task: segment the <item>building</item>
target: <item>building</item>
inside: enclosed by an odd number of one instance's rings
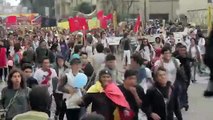
[[[186,16],[187,16],[187,21],[196,25],[206,26],[208,21],[207,22],[208,11],[207,13],[208,5],[208,1],[206,0],[179,0],[179,6],[180,6],[178,10],[177,9],[177,13],[178,15],[182,14]]]

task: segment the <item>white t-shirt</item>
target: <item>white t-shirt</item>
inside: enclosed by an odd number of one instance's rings
[[[103,65],[104,67],[105,61],[105,57],[107,56],[103,53],[96,53],[94,56],[93,54],[92,63],[95,71],[97,72],[97,70],[99,70]]]
[[[107,48],[109,44],[108,40],[109,39],[105,38],[101,40],[102,45],[103,43],[104,48]]]
[[[48,74],[48,72],[47,71],[43,71],[40,67],[40,69],[37,69],[35,72],[33,77],[38,81],[38,82],[40,86],[42,82]],[[51,80],[49,82],[50,86],[48,88],[49,93],[52,94],[53,92],[52,78],[56,78],[57,76],[57,74],[55,70],[51,68],[50,69],[52,73],[51,76]]]
[[[201,55],[205,54],[205,39],[204,38],[200,38],[198,42],[198,46],[200,47],[200,51]]]
[[[150,60],[153,59],[155,56],[155,52],[152,46],[151,45],[151,49],[150,50],[148,46],[145,46],[143,51],[143,48],[142,50],[138,50],[140,49],[140,44],[136,49],[136,51],[140,52],[142,57],[148,61],[152,61]],[[151,57],[152,51],[153,53],[152,59]]]
[[[198,45],[196,50],[196,46],[192,46],[194,47],[191,47],[191,57],[193,58],[197,58],[197,48],[199,53],[200,53],[200,49]],[[190,52],[190,46],[188,49],[188,52]]]
[[[172,84],[175,82],[176,78],[177,69],[173,60],[172,58],[168,63],[163,62],[163,66],[167,71],[168,76],[168,80],[172,82]],[[161,60],[157,60],[159,61],[156,61],[154,66],[161,66],[162,63]],[[178,59],[174,59],[177,61],[178,67],[180,65],[180,61]]]
[[[93,50],[92,46],[87,46],[84,48],[84,52],[86,52],[90,58],[93,54]]]

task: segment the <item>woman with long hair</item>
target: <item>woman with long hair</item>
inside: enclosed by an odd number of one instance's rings
[[[200,65],[199,64],[201,63],[202,59],[201,52],[199,47],[196,43],[196,40],[193,38],[191,38],[191,44],[189,48],[188,49],[189,57],[193,58],[193,59],[196,61],[192,63],[192,68],[191,66],[192,70],[192,82],[196,82],[196,78],[195,78],[197,70],[198,67],[200,71]]]
[[[155,52],[153,46],[149,43],[148,39],[144,38],[142,40],[141,38],[141,43],[140,44],[136,49],[136,51],[140,53],[143,58],[150,62],[155,56]]]
[[[28,98],[30,90],[25,86],[25,81],[23,75],[21,71],[17,69],[12,69],[8,77],[7,86],[2,90],[1,101],[2,106],[7,110],[6,116],[6,120],[12,120],[15,115],[23,113],[28,111],[29,109],[29,103]]]

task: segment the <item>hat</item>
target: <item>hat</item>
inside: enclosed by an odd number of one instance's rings
[[[104,69],[100,71],[99,74],[99,78],[103,75],[108,75],[112,76],[111,72],[109,70],[105,69]]]
[[[70,65],[79,64],[81,64],[81,60],[78,58],[74,58],[70,61]]]

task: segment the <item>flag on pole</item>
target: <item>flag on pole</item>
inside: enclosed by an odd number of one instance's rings
[[[211,4],[208,8],[208,33],[210,33],[212,29],[212,9]]]
[[[63,21],[65,22],[59,22],[57,25],[57,27],[64,29],[69,29],[69,22],[67,21]]]
[[[96,17],[94,18],[93,18],[89,20],[88,19],[88,24],[89,30],[100,28],[100,22]]]
[[[139,15],[136,21],[134,28],[134,32],[138,32],[139,29],[141,24],[141,19],[140,15]]]
[[[104,12],[105,11],[101,10],[97,12],[97,18],[100,19],[104,16]]]
[[[75,18],[70,18],[69,21],[70,31],[73,32],[80,30],[88,30],[88,25],[86,21],[86,18],[80,17],[73,17]]]
[[[115,10],[113,13],[113,22],[114,30],[116,30],[117,26],[117,12]]]
[[[15,24],[17,21],[17,17],[15,16],[8,16],[7,19],[6,23],[9,24]]]

